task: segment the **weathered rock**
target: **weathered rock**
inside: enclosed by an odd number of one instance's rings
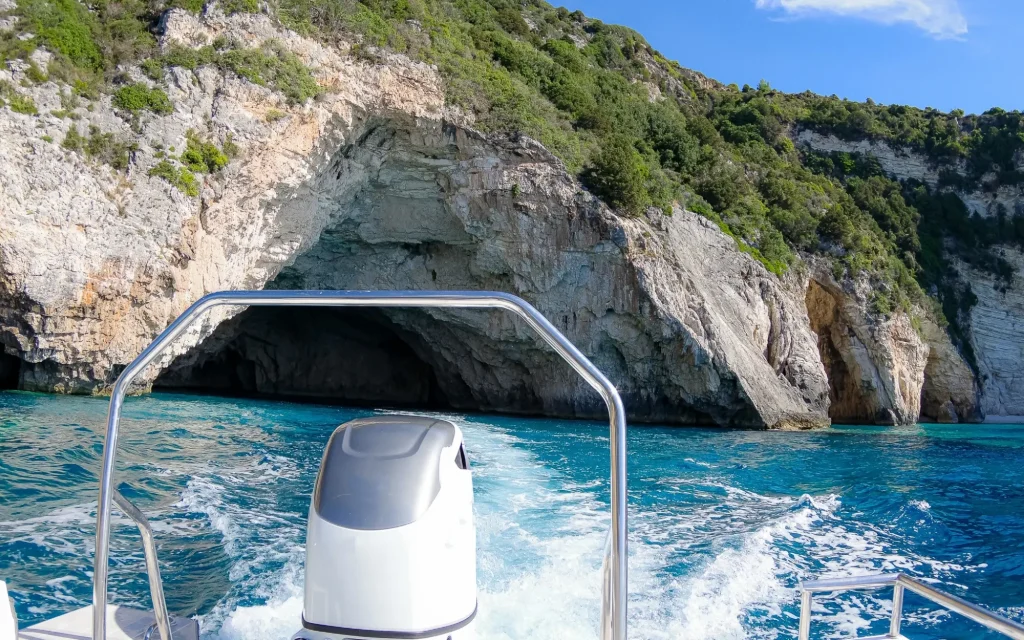
[[[106,101],[76,112],[82,121],[138,143],[127,178],[39,138],[61,140],[72,123],[49,114],[34,118],[4,111],[0,117],[0,164],[20,169],[0,175],[0,339],[8,356],[17,356],[19,387],[64,392],[100,392],[161,329],[198,297],[213,290],[272,287],[501,289],[524,296],[549,317],[620,386],[632,418],[671,422],[778,427],[816,426],[826,423],[827,383],[802,301],[706,220],[685,212],[647,222],[619,218],[581,188],[546,150],[530,140],[482,136],[459,114],[445,110],[443,86],[435,70],[393,55],[374,66],[275,27],[265,16],[204,17],[173,11],[165,22],[165,41],[196,46],[224,34],[253,44],[272,37],[301,56],[329,92],[303,107],[291,107],[270,91],[211,68],[172,71],[169,90],[176,112],[166,117],[145,117],[138,137]],[[220,309],[189,329],[177,348],[150,367],[147,382],[167,368],[161,384],[223,383],[237,390],[379,402],[443,402],[446,406],[578,416],[602,415],[600,400],[519,322],[501,313],[396,311],[334,323],[329,316],[293,312],[289,319],[252,312]],[[230,133],[243,154],[217,175],[204,176],[201,198],[189,198],[146,171],[158,161],[158,148],[183,147],[189,128],[221,141]],[[49,83],[31,90],[42,113],[61,108],[56,86]],[[271,108],[287,115],[267,123]]]
[[[961,281],[975,292],[980,302],[969,313],[966,329],[977,361],[977,376],[950,341],[947,333],[926,319],[923,323],[923,333],[931,349],[926,370],[922,412],[925,417],[942,421],[976,421],[985,416],[1024,416],[1023,386],[1018,383],[1024,346],[1024,340],[1020,339],[1022,300],[1021,269],[1024,265],[1020,252],[1011,247],[996,247],[1014,269],[1011,283],[963,264],[957,266]],[[895,149],[883,142],[871,140],[846,141],[809,130],[797,131],[796,141],[818,151],[858,153],[874,156],[886,172],[896,179],[921,181],[933,188],[938,187],[940,169],[922,155],[908,149]],[[995,189],[980,188],[971,192],[956,191],[969,211],[979,216],[1010,215],[1024,216],[1024,185],[1002,185]],[[1024,158],[1017,156],[1017,170],[1024,170]],[[982,183],[990,182],[995,175],[982,177]],[[961,171],[966,170],[962,163],[952,168]]]
[[[969,313],[969,336],[976,359],[982,392],[981,407],[986,416],[1024,416],[1024,379],[1021,375],[1021,364],[1024,360],[1024,283],[1021,276],[1024,272],[1024,253],[1014,248],[1000,248],[1001,255],[1012,267],[1014,275],[1010,282],[988,272],[979,270],[961,263],[955,265],[963,281],[967,283],[978,300]]]
[[[808,129],[803,129],[796,132],[795,142],[822,152],[843,152],[874,156],[884,171],[897,180],[914,180],[923,182],[933,189],[939,187],[941,167],[937,166],[925,156],[910,149],[894,148],[882,141],[867,139],[852,141],[842,140],[833,135],[824,135]],[[993,216],[1000,213],[1024,215],[1024,185],[1000,185],[996,190],[980,189],[956,192],[971,212],[981,216]],[[961,162],[950,168],[961,172],[965,171],[965,164]],[[982,183],[995,179],[993,175],[982,177]],[[1024,163],[1018,163],[1018,169],[1024,169]]]
[[[921,404],[922,418],[944,423],[978,422],[983,419],[978,386],[973,372],[964,358],[951,342],[948,333],[934,322],[922,314],[921,325],[921,335],[929,349],[924,375]]]
[[[833,421],[852,423],[905,424],[915,422],[920,415],[928,348],[917,335],[908,316],[899,312],[888,318],[877,317],[868,311],[869,293],[866,283],[847,284],[847,289],[836,283],[826,264],[810,259],[811,273],[807,288],[806,301],[811,327],[818,337],[818,346],[830,383],[830,416]]]

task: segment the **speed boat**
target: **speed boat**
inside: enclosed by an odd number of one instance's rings
[[[338,426],[328,440],[312,492],[307,524],[303,610],[291,640],[359,640],[382,639],[473,640],[477,610],[476,557],[472,476],[460,426],[448,420],[404,415],[386,415],[354,420]],[[147,518],[113,485],[121,412],[127,392],[143,370],[210,309],[221,306],[306,306],[415,308],[499,309],[515,313],[601,395],[608,410],[610,435],[610,525],[602,573],[601,620],[594,634],[604,640],[627,640],[626,416],[619,394],[609,380],[535,308],[514,295],[491,292],[425,291],[235,291],[209,294],[192,305],[165,330],[121,373],[112,388],[105,438],[97,508],[92,604],[20,630],[14,610],[1,605],[7,598],[6,585],[0,581],[0,640],[199,640],[198,621],[167,612],[155,540]],[[810,640],[813,593],[893,587],[893,606],[889,633],[875,638],[900,639],[903,591],[909,590],[1015,640],[1024,640],[1024,626],[903,575],[885,575],[802,583],[798,638]],[[111,604],[108,600],[108,571],[111,513],[114,505],[140,528],[153,611]]]

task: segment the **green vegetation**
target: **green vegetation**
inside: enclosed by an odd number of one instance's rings
[[[46,82],[48,78],[47,74],[42,71],[35,62],[31,62],[27,71],[26,72],[27,79],[32,83],[39,84]]]
[[[144,68],[151,78],[162,78],[164,67],[181,67],[192,70],[205,65],[214,65],[231,72],[256,84],[269,87],[285,95],[292,104],[300,104],[320,94],[321,90],[311,72],[296,55],[285,49],[279,42],[270,39],[258,48],[241,48],[225,41],[219,41],[210,46],[194,49],[179,47],[174,48],[166,54],[146,64]]]
[[[7,105],[13,112],[29,115],[36,115],[38,112],[36,105],[30,96],[26,96],[18,93],[14,87],[5,81],[0,81],[0,107]]]
[[[90,125],[88,136],[82,135],[76,126],[71,126],[62,143],[63,147],[69,150],[84,153],[87,157],[110,166],[115,169],[122,171],[127,170],[131,152],[135,150],[135,145],[118,139],[114,134],[101,132],[98,127]]]
[[[960,199],[919,184],[900,184],[886,177],[876,161],[847,154],[820,155],[796,149],[789,135],[802,127],[849,140],[870,139],[916,150],[946,169],[940,186],[989,189],[1024,182],[1016,163],[1024,154],[1024,114],[995,109],[978,116],[778,92],[763,80],[757,87],[722,86],[663,57],[638,34],[538,0],[276,0],[268,8],[285,26],[328,43],[355,35],[354,55],[373,64],[387,48],[437,66],[446,80],[447,100],[471,113],[483,131],[536,138],[560,158],[587,188],[626,216],[659,215],[678,203],[712,220],[746,252],[780,275],[806,252],[830,258],[836,278],[870,277],[877,312],[933,307],[936,298],[953,325],[970,305],[974,294],[956,283],[945,259],[950,253],[977,267],[1010,279],[1009,267],[993,248],[999,243],[1024,244],[1024,223],[1010,212],[986,220],[969,215]],[[202,0],[19,0],[15,12],[33,37],[23,41],[13,32],[0,33],[0,60],[26,58],[40,45],[56,54],[45,75],[74,89],[67,95],[94,98],[116,81],[116,66],[133,62],[159,84],[170,66],[194,69],[208,64],[284,94],[293,105],[317,96],[321,90],[309,69],[278,42],[236,43],[222,38],[200,49],[173,48],[157,55],[153,33],[163,11],[172,6],[200,12]],[[168,155],[151,171],[189,194],[199,192],[194,173],[216,172],[234,152],[230,139],[221,148],[192,134],[177,166]],[[145,110],[166,114],[172,107],[162,91],[133,83],[116,89],[113,104],[134,116]],[[226,13],[260,11],[259,0],[222,0]],[[18,94],[10,88],[0,95],[14,107]],[[286,115],[270,109],[264,119],[272,123]],[[70,114],[78,104],[62,106],[61,113]],[[952,171],[962,164],[965,175]]]
[[[873,139],[911,148],[924,153],[937,163],[967,160],[967,177],[949,176],[958,186],[977,187],[986,173],[994,170],[996,184],[1013,184],[1024,182],[1024,174],[1015,168],[1015,156],[1024,150],[1024,114],[995,108],[980,115],[966,115],[961,111],[946,113],[933,109],[920,109],[897,105],[883,106],[872,102],[860,103],[808,94],[792,97],[800,101],[804,107],[798,119],[801,125],[848,140]]]
[[[989,189],[1023,180],[1013,161],[1024,151],[1024,116],[995,109],[980,116],[845,101],[811,94],[787,95],[762,82],[757,88],[722,87],[668,61],[631,30],[609,25],[533,0],[281,0],[279,18],[298,31],[328,39],[340,30],[361,34],[365,46],[387,47],[437,65],[448,80],[448,99],[474,113],[483,130],[524,133],[540,140],[565,161],[589,189],[626,215],[643,215],[651,206],[665,211],[674,200],[713,220],[747,252],[777,274],[785,271],[800,251],[831,256],[837,278],[869,276],[873,281],[877,312],[934,307],[924,290],[939,296],[947,314],[960,315],[971,297],[951,287],[942,247],[980,268],[1006,274],[1006,265],[991,250],[996,241],[1018,242],[1014,216],[985,221],[969,216],[959,199],[930,192],[921,185],[902,185],[885,177],[875,161],[849,156],[823,157],[796,151],[788,132],[801,126],[848,139],[872,138],[918,150],[937,162],[966,161],[967,177],[947,172],[944,185],[978,186],[990,171],[996,175],[983,186]]]
[[[150,55],[155,49],[156,39],[152,32],[163,10],[161,3],[144,0],[98,0],[87,5],[77,0],[19,0],[12,13],[19,18],[19,29],[0,32],[0,63],[17,58],[25,60],[38,46],[43,46],[54,55],[45,74],[39,68],[28,73],[35,83],[45,78],[66,83],[80,94],[95,97],[119,65],[136,62]],[[33,37],[24,40],[18,36],[28,33]]]
[[[30,65],[29,78],[36,83],[50,79],[65,83],[79,95],[95,99],[112,82],[119,64],[139,64],[153,80],[162,80],[164,66],[182,62],[173,55],[162,59],[154,59],[156,44],[155,30],[164,11],[174,6],[198,13],[203,7],[202,0],[102,0],[86,3],[75,0],[19,0],[13,15],[18,16],[20,29],[0,32],[0,65],[11,59],[27,60],[37,47],[44,46],[54,57],[46,72]],[[235,46],[204,49],[199,55],[191,55],[191,63],[178,65],[193,68],[198,64],[214,63],[254,82],[282,92],[295,104],[320,94],[320,90],[309,71],[296,56],[272,41],[252,50]],[[115,94],[115,105],[134,114],[147,109],[156,113],[169,113],[170,105],[165,94],[157,88],[145,94],[142,84],[119,88]],[[259,0],[227,0],[221,5],[227,14],[259,11]],[[33,36],[23,40],[18,36],[27,33]]]
[[[180,159],[183,165],[195,173],[213,173],[223,168],[229,161],[228,155],[211,142],[201,140],[195,131],[191,130],[186,133],[187,146]]]
[[[228,15],[232,15],[238,13],[255,13],[259,12],[259,4],[258,0],[222,0],[220,4],[224,12]]]
[[[168,160],[163,159],[146,173],[152,177],[160,177],[167,181],[173,186],[185,194],[191,197],[195,197],[199,195],[199,186],[195,176],[188,168],[176,165]]]
[[[320,93],[320,88],[307,67],[292,53],[283,48],[281,44],[271,40],[258,49],[233,49],[221,54],[221,65],[253,83],[270,87],[282,93],[294,104],[300,104]]]
[[[156,150],[155,157],[161,161],[148,171],[148,175],[162,178],[187,195],[194,197],[199,195],[199,183],[195,174],[200,173],[214,173],[220,171],[239,151],[229,134],[222,148],[218,148],[214,143],[203,139],[193,129],[186,132],[186,147],[179,158],[168,156],[162,149]],[[174,152],[174,147],[170,147],[170,151]],[[174,161],[180,162],[180,166]]]
[[[134,83],[120,88],[114,93],[112,102],[115,107],[136,114],[144,110],[163,115],[173,113],[173,107],[167,95],[161,88],[150,88],[141,83]]]

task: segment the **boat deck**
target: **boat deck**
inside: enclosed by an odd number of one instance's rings
[[[19,630],[19,640],[92,640],[92,617],[93,607],[90,605],[26,628]],[[115,605],[107,605],[107,640],[144,640],[147,630],[156,622],[153,612]],[[197,620],[171,615],[170,620],[171,632],[175,640],[199,640],[199,630]],[[160,632],[155,629],[150,637],[154,640],[160,638]]]

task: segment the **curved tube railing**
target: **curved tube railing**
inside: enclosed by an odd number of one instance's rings
[[[609,380],[535,308],[519,297],[498,292],[447,291],[229,291],[206,295],[191,306],[163,331],[117,378],[111,393],[98,501],[93,600],[93,640],[106,640],[106,615],[111,506],[119,424],[122,405],[131,384],[139,374],[199,317],[215,306],[300,306],[501,309],[513,312],[525,321],[585,380],[602,396],[608,409],[610,426],[611,506],[611,524],[603,571],[602,614],[600,632],[601,640],[627,640],[627,522],[626,433],[625,412],[618,392]]]
[[[806,582],[800,584],[801,598],[801,610],[798,635],[798,640],[810,640],[810,631],[812,598],[814,593],[874,589],[893,587],[893,602],[889,634],[875,637],[863,640],[897,640],[901,638],[902,611],[904,591],[909,590],[944,608],[956,613],[1014,640],[1024,640],[1024,626],[997,614],[902,574],[881,574]]]
[[[147,632],[147,638],[151,635],[153,627],[159,630],[161,640],[172,640],[172,636],[168,612],[166,606],[156,549],[151,528],[148,521],[138,508],[120,493],[117,489],[113,489],[112,498],[122,512],[132,520],[137,526],[141,535],[154,612],[155,622]]]

